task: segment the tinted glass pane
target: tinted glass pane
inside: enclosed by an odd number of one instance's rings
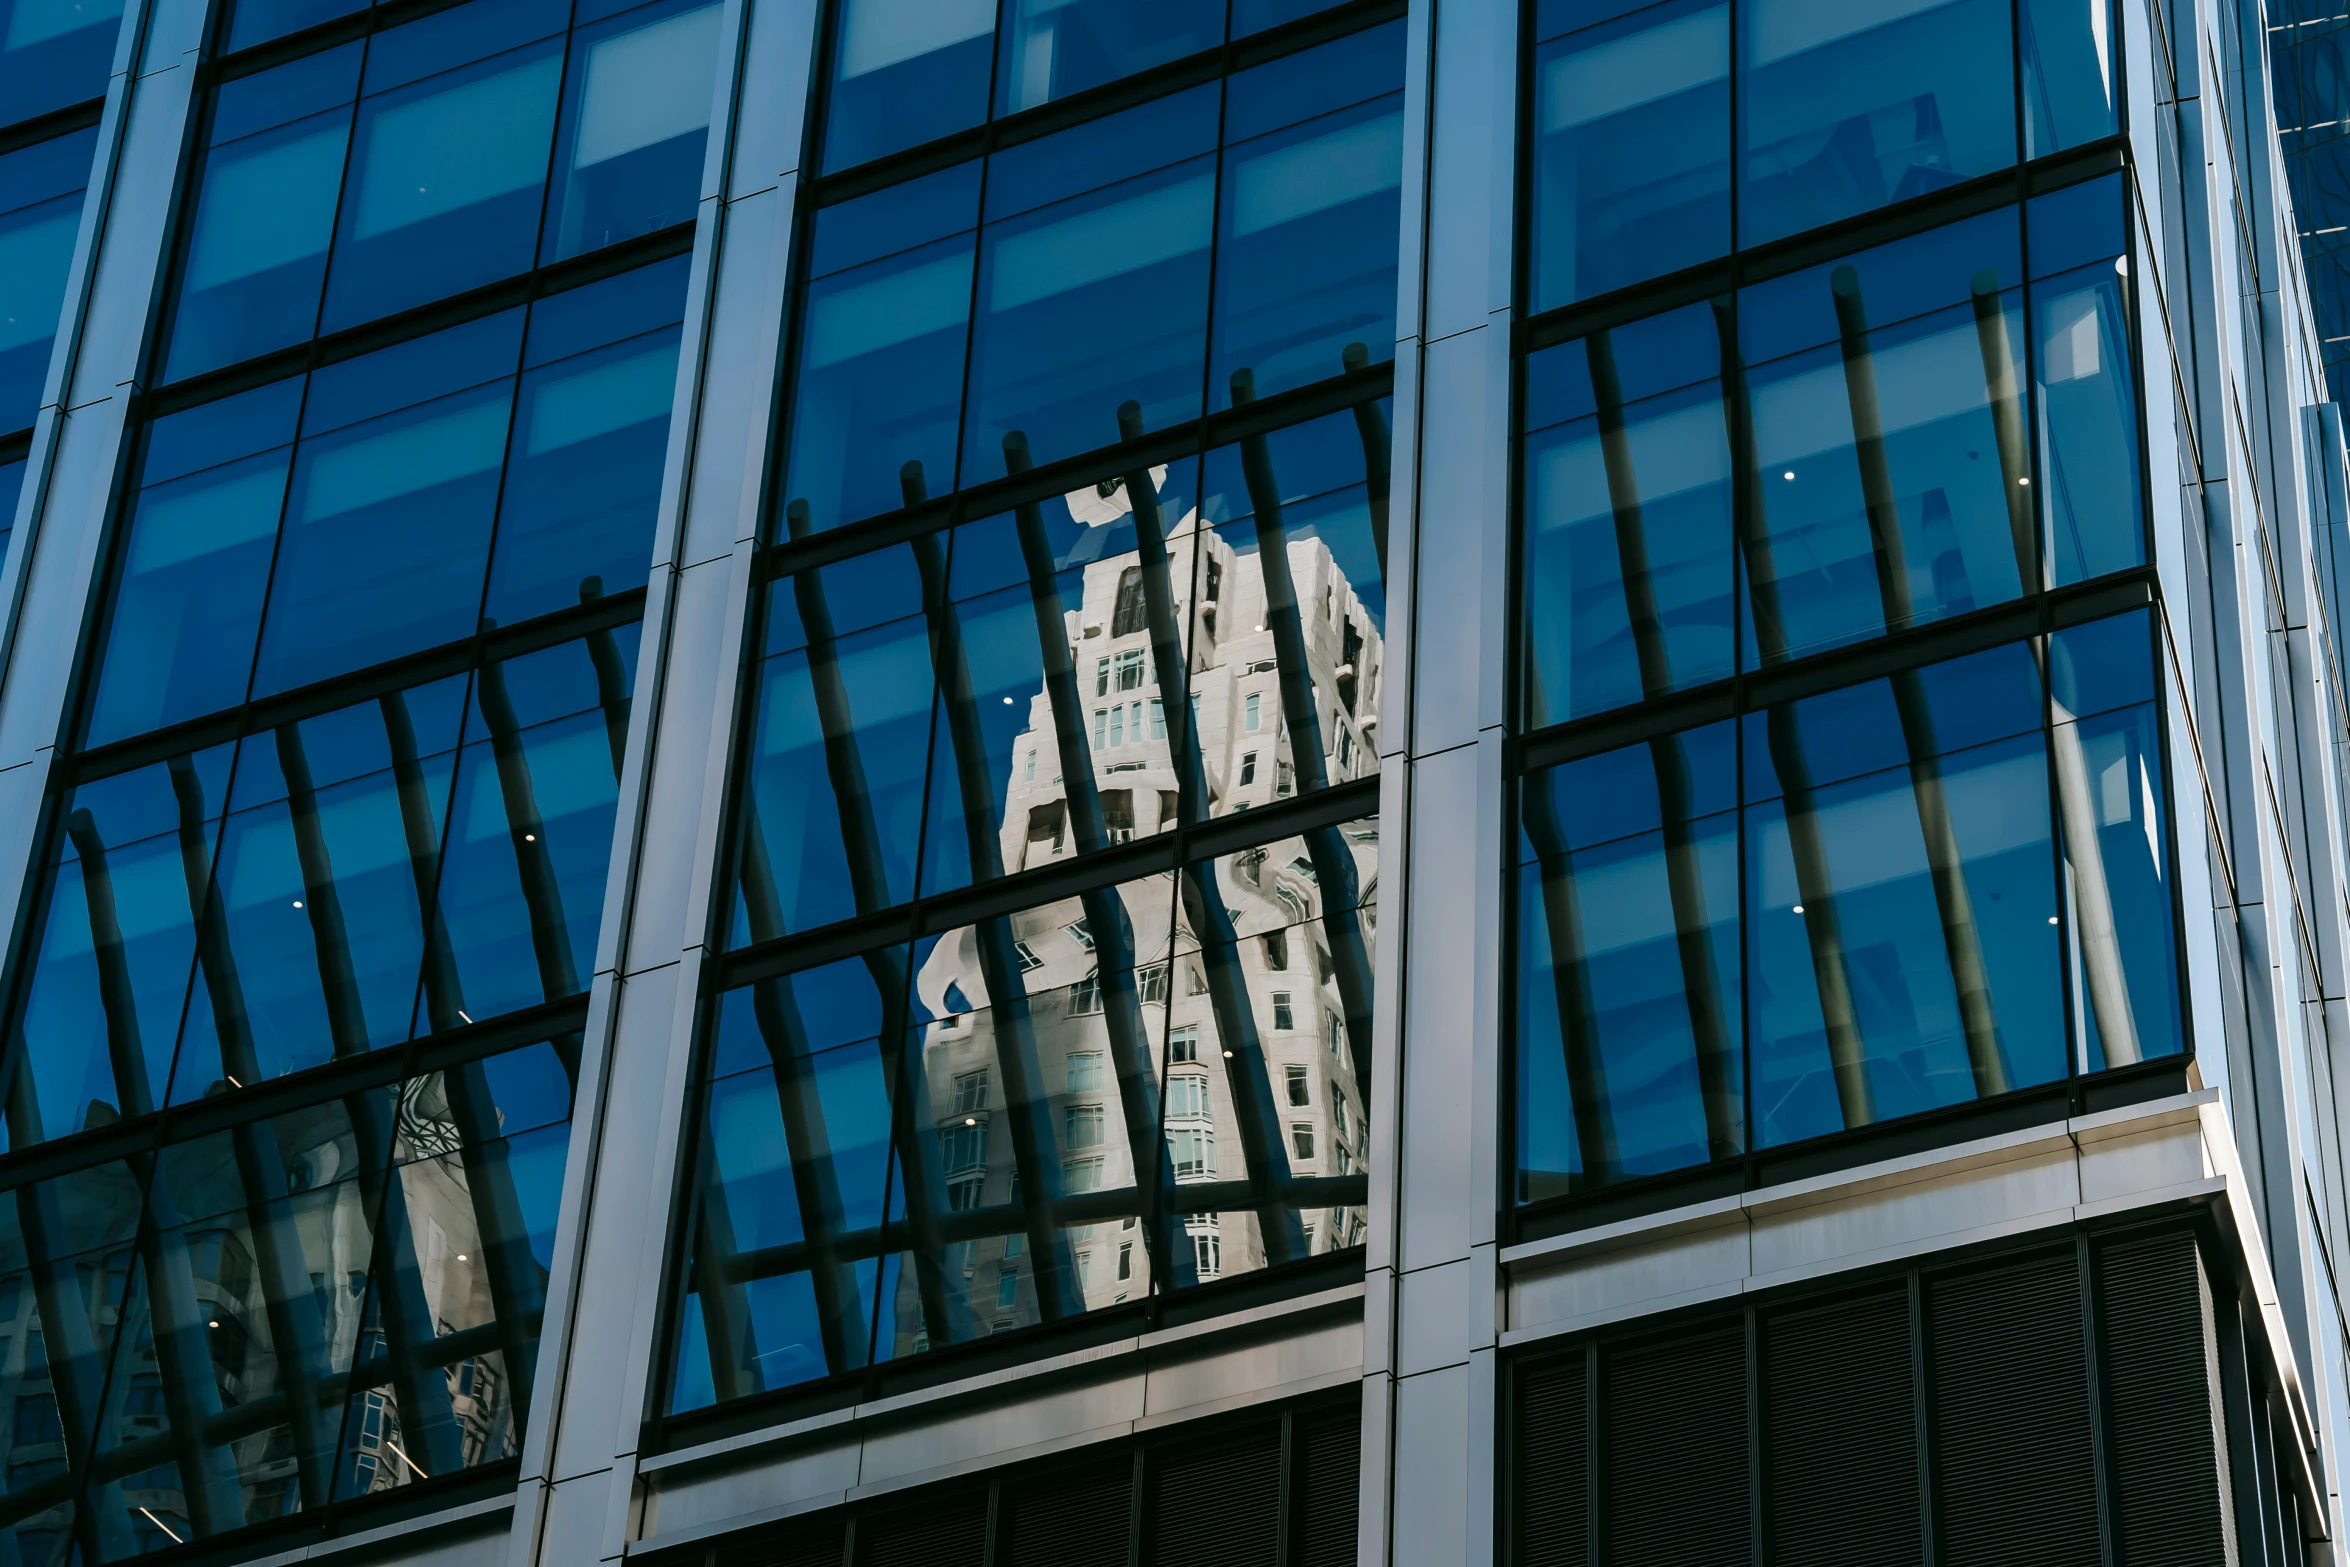
[[[2118,129],[2113,13],[2107,0],[2026,0],[2020,8],[2026,156],[2036,157],[2111,135]]]
[[[63,302],[96,136],[95,129],[74,133],[0,157],[0,302],[0,401],[0,428],[18,429],[32,424],[49,364],[51,347]]]
[[[104,93],[123,8],[120,0],[5,0],[0,5],[0,125],[25,120]]]
[[[2009,9],[1997,0],[1909,0],[1874,8],[1829,6],[1813,0],[1747,0],[1740,19],[1741,242],[1751,245],[1928,192],[2007,165],[2016,158],[2014,75]]]
[[[1537,49],[1532,296],[1537,311],[1585,298],[1723,253],[1729,246],[1729,6],[1718,1],[1682,0],[1545,41]]]

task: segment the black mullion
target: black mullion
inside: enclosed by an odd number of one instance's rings
[[[1919,1491],[1921,1567],[1937,1567],[1937,1516],[1932,1449],[1922,1275],[1915,1265],[1904,1270],[1904,1290],[1909,1320],[1908,1345],[1911,1363],[1911,1381],[1916,1449],[1916,1477]]]
[[[2115,1471],[2098,1318],[2096,1281],[2092,1251],[2086,1231],[2075,1229],[2074,1246],[2088,1413],[2090,1418],[2093,1477],[2101,1558],[2106,1567],[2117,1567],[2119,1556],[2119,1478]]]

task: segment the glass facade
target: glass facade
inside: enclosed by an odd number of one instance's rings
[[[1815,0],[1542,0],[1533,6],[1530,309],[1548,310],[1716,258],[1749,247],[1934,193],[2014,166],[2020,154],[2031,159],[2109,138],[2120,129],[2110,0],[1907,0],[1887,6],[1823,6]]]
[[[2343,48],[2350,43],[2350,14],[2315,0],[2280,0],[2269,8],[2276,123],[2299,226],[2299,247],[2318,326],[2329,397],[2343,402],[2346,373],[2350,373],[2350,123],[2346,123],[2350,84]]]
[[[2103,6],[2023,6],[2023,50],[2010,57],[2008,16],[1960,1],[1861,26],[1804,6],[1542,7],[1532,61],[1535,189],[1526,284],[1537,312],[1522,369],[1518,600],[1524,770],[1517,784],[1515,922],[1516,1200],[1542,1203],[2183,1051],[2156,651],[2147,613],[2076,624],[2082,584],[2143,578],[2149,550],[2141,468],[2128,186],[2089,158],[1932,198],[2017,162],[2064,152],[2115,132],[2110,25]],[[1740,249],[1912,201],[1911,233],[1818,261],[1818,239],[1781,261]],[[1605,291],[1717,258],[1688,282],[1612,305]],[[1926,630],[1985,650],[1954,659],[1906,652]]]
[[[1401,166],[1402,23],[1378,19],[1334,39],[1296,33],[1288,51],[1075,126],[820,206],[811,226],[772,551],[765,557],[724,930],[729,982],[709,1003],[668,1409],[671,1415],[1288,1266],[1363,1239],[1389,486],[1389,383]],[[1078,6],[1055,16],[1071,62],[1095,18]],[[1024,58],[1052,62],[1051,30],[1028,20]],[[856,109],[851,88],[836,82],[830,125]]]

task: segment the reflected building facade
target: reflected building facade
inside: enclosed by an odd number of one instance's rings
[[[2120,0],[0,0],[0,1567],[311,1562],[459,1567],[949,1567],[2218,1562],[2300,1567],[2341,1556],[2350,1190],[2337,1059],[2350,1045],[2349,443],[2334,395],[2333,16]]]

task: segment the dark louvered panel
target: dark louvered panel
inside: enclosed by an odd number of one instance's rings
[[[1896,1291],[1768,1316],[1760,1327],[1760,1366],[1766,1513],[1771,1567],[1911,1567],[1923,1559],[1908,1298]]]
[[[1150,1522],[1144,1560],[1154,1567],[1277,1567],[1280,1500],[1280,1448],[1278,1427],[1269,1426],[1238,1433],[1228,1443],[1171,1452],[1150,1463]]]
[[[935,1497],[915,1494],[901,1506],[880,1505],[860,1513],[857,1559],[860,1567],[984,1567],[988,1502],[984,1492]]]
[[[1736,1567],[1751,1560],[1747,1438],[1746,1362],[1743,1327],[1730,1327],[1669,1342],[1611,1351],[1602,1360],[1603,1561],[1610,1567]]]
[[[2097,1256],[2098,1308],[2121,1558],[2132,1567],[2197,1567],[2227,1559],[2217,1458],[2207,1303],[2194,1243],[2187,1234],[2175,1233],[2108,1245]]]
[[[1514,1523],[1517,1537],[1516,1560],[1523,1567],[1589,1567],[1589,1482],[1585,1364],[1579,1355],[1571,1360],[1529,1368],[1519,1375],[1516,1386]]]
[[[1292,1567],[1351,1567],[1357,1560],[1361,1428],[1359,1412],[1351,1406],[1336,1413],[1297,1421],[1293,1429],[1293,1483],[1296,1489],[1293,1517],[1297,1538],[1291,1555]]]
[[[1940,1567],[2097,1567],[2100,1557],[2091,1426],[2076,1262],[2067,1255],[1936,1281],[1927,1287],[1927,1329],[1933,1462],[1941,1534]]]
[[[1026,1484],[1008,1483],[1003,1492],[1004,1531],[998,1567],[1126,1567],[1131,1527],[1132,1462],[1118,1464]]]
[[[845,1512],[835,1509],[778,1525],[775,1538],[752,1556],[720,1556],[721,1567],[842,1567],[845,1549]]]

